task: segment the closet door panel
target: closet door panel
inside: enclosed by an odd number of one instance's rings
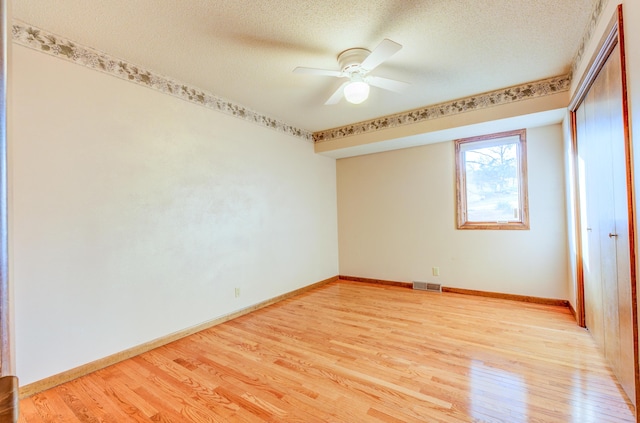
[[[598,191],[592,188],[598,180],[596,170],[597,158],[593,134],[595,126],[593,122],[594,113],[593,100],[593,93],[589,93],[576,112],[576,124],[578,147],[578,167],[580,187],[582,234],[583,271],[585,297],[585,317],[586,325],[598,346],[604,351],[604,315],[602,299],[602,290],[600,256],[600,236],[598,205]]]
[[[620,364],[620,382],[630,398],[634,398],[635,394],[634,366],[633,319],[630,264],[629,215],[629,207],[627,183],[627,164],[625,148],[624,125],[622,104],[623,100],[622,91],[621,68],[619,45],[612,52],[606,66],[609,119],[610,124],[609,131],[613,165],[612,170],[614,206],[614,231],[616,235],[613,240],[615,246],[618,304]]]
[[[629,398],[635,403],[635,366],[633,310],[629,213],[629,195],[631,188],[627,180],[629,174],[624,127],[622,79],[620,51],[617,44],[612,50],[575,113],[577,144],[579,191],[580,197],[585,323],[596,343],[600,347]]]
[[[597,178],[595,188],[598,192],[599,201],[598,209],[602,296],[604,315],[604,349],[605,355],[615,370],[620,370],[619,298],[618,293],[616,247],[615,218],[615,205],[613,171],[614,166],[612,152],[611,125],[611,106],[608,81],[609,68],[608,61],[596,79],[591,91],[593,95],[591,102],[593,114],[590,119],[593,123],[594,147],[596,154],[594,166],[597,170]]]

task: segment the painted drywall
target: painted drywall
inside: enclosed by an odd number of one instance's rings
[[[450,131],[459,134],[452,138],[459,138],[473,135],[460,134],[460,132],[474,131],[474,127],[494,127],[496,132],[509,130],[504,128],[512,121],[525,119],[533,126],[533,122],[543,120],[545,122],[537,125],[557,123],[562,119],[556,115],[568,104],[568,91],[564,90],[550,94],[504,104],[493,105],[489,107],[480,107],[476,109],[432,119],[422,120],[415,123],[392,127],[381,130],[367,131],[344,137],[322,141],[315,144],[315,151],[331,157],[342,158],[363,154],[367,154],[427,144],[447,140],[440,137]],[[431,133],[426,138],[420,134]]]
[[[627,94],[629,103],[631,135],[634,142],[640,142],[640,136],[632,136],[639,133],[640,129],[640,85],[640,29],[637,24],[640,18],[640,2],[633,0],[604,0],[603,10],[587,44],[575,71],[570,90],[570,96],[573,96],[591,61],[610,21],[614,18],[618,5],[622,5],[623,11],[627,82]]]
[[[338,274],[335,160],[314,154],[311,143],[19,46],[13,46],[11,169],[11,275],[15,291],[17,374],[25,385]]]
[[[337,160],[338,211],[340,274],[354,276],[400,281],[429,281],[452,287],[551,298],[566,299],[568,266],[566,226],[562,126],[555,125],[527,129],[530,223],[531,229],[524,231],[463,230],[455,229],[455,194],[454,149],[452,141],[357,157]],[[439,267],[440,276],[432,276],[432,267]]]

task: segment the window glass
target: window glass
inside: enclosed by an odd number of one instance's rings
[[[474,228],[481,229],[528,229],[528,210],[526,190],[526,142],[524,130],[520,130],[457,140],[455,144],[456,152],[458,203],[458,227],[462,229]]]

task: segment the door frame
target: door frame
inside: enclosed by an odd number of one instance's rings
[[[617,9],[609,23],[596,51],[579,83],[569,105],[571,132],[571,157],[573,168],[572,172],[574,193],[572,200],[575,206],[576,261],[577,265],[576,280],[576,321],[582,327],[586,327],[585,312],[584,282],[581,219],[580,196],[578,170],[576,111],[586,96],[603,66],[614,48],[619,45],[621,64],[622,98],[622,110],[627,192],[627,208],[629,225],[630,275],[633,324],[634,368],[636,416],[638,417],[637,409],[640,405],[640,376],[638,342],[638,310],[636,286],[636,258],[635,199],[633,179],[634,174],[629,125],[629,112],[627,96],[627,82],[622,5],[618,5]]]

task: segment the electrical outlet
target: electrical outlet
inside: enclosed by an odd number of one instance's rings
[[[238,288],[235,288],[235,296],[237,299],[240,295],[240,288],[236,287]]]
[[[440,272],[439,267],[433,267],[432,270],[432,275],[435,276],[439,276],[440,274]]]

